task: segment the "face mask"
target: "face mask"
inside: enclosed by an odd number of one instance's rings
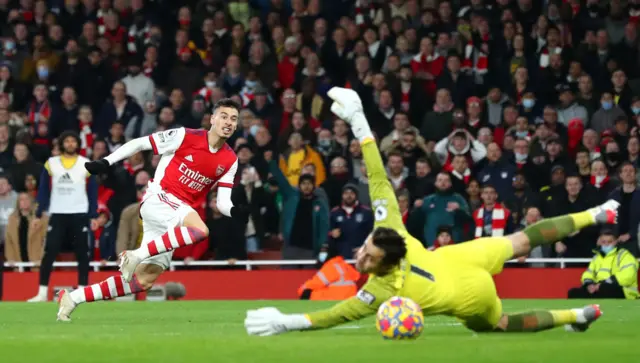
[[[252,136],[255,137],[260,127],[259,125],[252,125],[249,131]]]
[[[635,114],[633,115],[637,115],[640,114],[640,107],[632,107],[632,112]]]
[[[517,138],[525,138],[529,136],[529,135],[528,131],[517,131],[516,134]]]
[[[527,160],[528,156],[528,154],[515,153],[515,158],[517,162],[523,162]]]
[[[254,81],[246,80],[245,82],[245,86],[249,88],[254,88],[256,84],[256,81]]]
[[[179,23],[181,26],[189,26],[191,22],[192,21],[188,20],[184,19],[185,20],[180,20]]]
[[[322,139],[317,141],[320,147],[326,148],[331,146],[331,140],[329,139]]]
[[[605,102],[601,102],[601,105],[604,110],[609,110],[613,107],[613,103],[608,101],[603,101]]]
[[[216,82],[214,81],[206,81],[205,84],[207,88],[214,88],[216,86]]]
[[[326,252],[320,252],[318,256],[318,260],[322,263],[324,263],[325,262],[327,257],[328,257],[328,253]]]
[[[522,101],[522,105],[526,108],[529,109],[533,108],[535,104],[535,100],[531,99],[525,99]]]
[[[37,70],[38,77],[42,79],[47,78],[49,74],[49,71],[47,67],[39,67]]]
[[[11,51],[15,49],[15,43],[12,41],[6,41],[4,44],[4,49],[8,51]]]
[[[601,250],[604,254],[607,254],[612,251],[614,250],[615,246],[613,245],[609,245],[605,246],[601,246],[600,248]]]

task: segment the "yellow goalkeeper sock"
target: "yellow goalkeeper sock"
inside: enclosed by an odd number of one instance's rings
[[[588,227],[596,223],[595,217],[591,211],[585,211],[577,213],[572,214],[568,215],[573,219],[575,229],[578,230]]]

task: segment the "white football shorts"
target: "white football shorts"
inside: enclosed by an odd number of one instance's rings
[[[143,245],[157,238],[159,238],[170,229],[183,224],[184,218],[191,212],[195,210],[174,196],[163,192],[155,193],[150,193],[148,189],[145,195],[140,209],[143,225],[143,236],[141,244]],[[164,253],[144,259],[141,263],[158,265],[162,267],[166,270],[170,267],[173,251],[169,251]]]

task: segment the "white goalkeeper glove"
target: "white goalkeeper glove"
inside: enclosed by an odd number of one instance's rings
[[[350,125],[353,133],[361,142],[367,138],[374,138],[364,114],[363,106],[360,98],[356,92],[350,89],[339,87],[333,87],[328,91],[328,95],[333,101],[331,111]]]
[[[312,323],[302,314],[283,314],[277,308],[270,307],[248,311],[244,322],[246,330],[249,335],[266,336],[276,335],[291,331],[309,329]]]

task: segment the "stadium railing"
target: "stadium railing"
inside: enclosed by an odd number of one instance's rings
[[[194,261],[187,263],[180,261],[172,261],[170,270],[176,270],[176,268],[188,266],[191,267],[210,267],[233,266],[244,266],[248,272],[257,266],[274,266],[297,265],[314,265],[318,262],[315,260],[239,260],[234,263],[230,263],[226,260],[214,261],[208,260],[206,261]],[[530,258],[521,263],[515,260],[511,260],[506,263],[513,264],[533,264],[542,263],[557,264],[561,268],[565,268],[569,265],[574,264],[583,264],[588,263],[592,260],[588,258]],[[30,262],[8,263],[4,262],[5,269],[17,269],[18,272],[25,272],[25,268],[34,267],[38,266],[34,263]],[[118,267],[117,262],[109,262],[105,263],[97,262],[91,262],[90,265],[95,272],[99,271],[103,268],[108,267]],[[55,262],[53,268],[64,268],[77,267],[77,262]],[[347,262],[353,264],[356,260],[348,260]]]

